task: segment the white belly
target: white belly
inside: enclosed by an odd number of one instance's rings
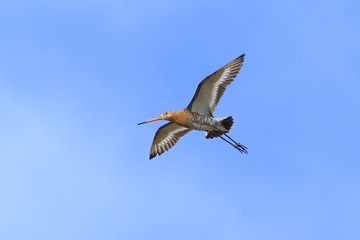
[[[222,131],[227,132],[227,131],[222,125],[219,121],[219,120],[209,116],[201,115],[202,116],[198,116],[197,119],[193,119],[192,124],[191,122],[191,127],[196,130],[209,131],[214,131],[218,130]]]
[[[216,128],[210,125],[205,124],[193,123],[192,124],[192,128],[196,130],[211,131],[217,130]]]

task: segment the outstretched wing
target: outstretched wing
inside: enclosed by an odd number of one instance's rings
[[[160,127],[156,133],[151,147],[150,154],[150,159],[154,158],[157,154],[160,155],[175,145],[180,138],[190,131],[191,131],[191,129],[184,127],[181,126],[175,123],[170,122]]]
[[[240,70],[242,66],[244,60],[245,54],[242,54],[241,56],[235,59],[217,71],[207,77],[199,84],[195,94],[192,99],[190,103],[187,107],[188,110],[212,116],[219,101],[221,97],[225,91],[227,86],[232,82]]]

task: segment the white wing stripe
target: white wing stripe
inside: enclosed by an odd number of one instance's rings
[[[190,103],[187,107],[190,111],[196,112],[212,116],[220,99],[224,93],[228,85],[232,82],[239,72],[242,66],[244,59],[245,54],[243,54],[212,74],[208,76],[199,84],[197,89]]]
[[[219,87],[228,77],[231,70],[231,68],[226,68],[228,69],[225,69],[219,80],[216,83],[216,84],[212,90],[213,90],[211,94],[210,107],[210,108],[213,113],[216,107],[216,103],[215,103],[218,92]]]
[[[156,147],[157,152],[159,153],[165,150],[165,148],[166,150],[171,149],[170,148],[169,144],[171,144],[175,145],[176,141],[175,139],[174,141],[174,134],[177,134],[175,133],[188,129],[184,127],[181,128],[179,128],[172,131],[160,142],[158,144]],[[168,149],[166,149],[166,147],[167,145]]]

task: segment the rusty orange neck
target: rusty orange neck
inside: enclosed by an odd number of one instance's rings
[[[178,111],[174,111],[169,119],[169,121],[176,123],[181,126],[186,127],[190,127],[190,118],[191,114],[190,112],[183,109],[183,110]]]

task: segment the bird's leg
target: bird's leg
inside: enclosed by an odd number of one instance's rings
[[[239,143],[234,140],[228,135],[225,133],[223,134],[230,139],[232,141],[233,141],[236,146],[242,153],[247,153],[245,154],[249,153],[247,151],[247,147]]]
[[[245,146],[241,145],[239,146],[232,143],[226,139],[221,136],[219,136],[220,138],[231,145],[242,153],[247,153],[246,148]]]
[[[224,138],[220,135],[219,137],[230,144],[237,149],[242,153],[247,153],[245,154],[249,153],[247,151],[247,147],[243,145],[242,145],[234,140],[228,135],[224,132],[222,131],[218,128],[214,126],[216,129],[223,133],[226,137],[230,139],[233,143],[230,142]]]

